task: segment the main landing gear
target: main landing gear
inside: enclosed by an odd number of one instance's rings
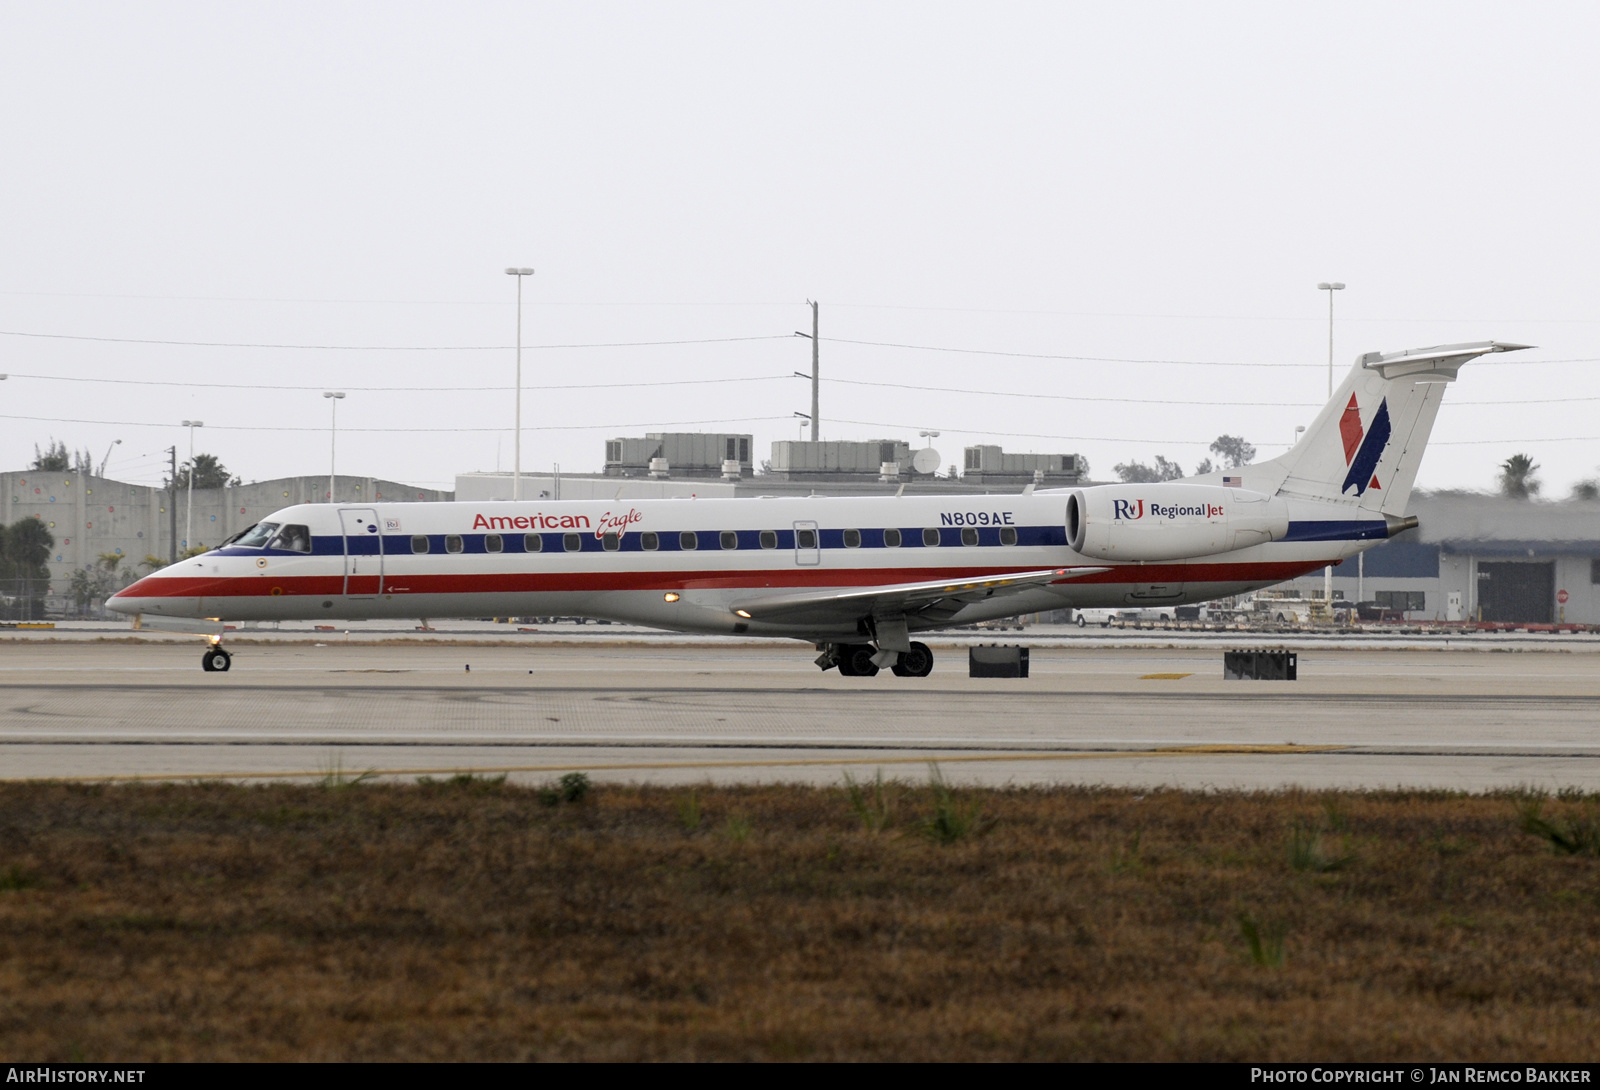
[[[207,648],[202,657],[202,669],[207,672],[225,672],[229,670],[231,665],[231,654],[219,646],[214,645]]]
[[[888,665],[894,675],[904,677],[927,677],[933,668],[933,654],[926,644],[914,641],[907,652],[883,652],[869,644],[827,644],[819,648],[822,653],[815,662],[823,670],[837,667],[843,677],[872,677],[880,671],[880,664],[886,656],[890,658]]]

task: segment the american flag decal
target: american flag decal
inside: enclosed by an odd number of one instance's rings
[[[1225,487],[1243,487],[1242,478],[1237,476],[1224,476],[1222,479],[1222,485]]]

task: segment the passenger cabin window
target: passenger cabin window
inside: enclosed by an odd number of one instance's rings
[[[961,530],[961,541],[963,546],[977,546],[979,543],[979,534],[976,528],[968,527]]]
[[[574,533],[564,534],[564,547],[565,551],[572,552],[580,551],[582,546],[581,535]]]
[[[282,527],[271,541],[269,548],[297,552],[307,554],[311,553],[311,536],[307,525],[289,524]]]
[[[720,534],[720,544],[722,549],[729,550],[738,548],[738,537],[736,532],[728,531],[722,531]]]
[[[1013,546],[1017,544],[1018,538],[1016,527],[1002,527],[1000,531],[1000,543],[1004,546]]]
[[[248,548],[264,548],[278,529],[280,524],[270,523],[259,523],[246,531],[238,537],[234,544]]]
[[[862,541],[862,537],[859,529],[847,529],[843,531],[843,542],[846,548],[860,548]]]
[[[934,528],[924,528],[922,532],[922,539],[924,547],[936,547],[940,545],[940,533],[938,529]]]
[[[503,539],[501,535],[495,534],[487,534],[484,539],[485,551],[491,553],[499,553],[503,551]]]
[[[458,535],[446,535],[445,542],[447,552],[452,554],[463,552],[464,544],[462,536]]]
[[[817,535],[815,529],[805,528],[796,530],[796,547],[800,549],[817,549]]]
[[[697,536],[695,532],[684,532],[680,534],[680,549],[686,551],[692,551],[697,549]]]
[[[523,548],[525,553],[536,553],[542,551],[542,535],[535,533],[524,534],[523,543]]]
[[[901,530],[894,528],[884,529],[883,537],[885,546],[891,548],[897,548],[901,546],[902,542]]]
[[[607,551],[618,551],[620,547],[620,540],[619,535],[615,532],[608,532],[602,535],[603,548]]]
[[[778,537],[776,531],[768,530],[764,530],[759,532],[759,544],[762,549],[776,549]]]
[[[640,536],[640,540],[641,548],[646,551],[656,551],[659,547],[659,538],[657,533],[653,532],[643,532]]]
[[[424,554],[428,553],[430,548],[429,539],[426,535],[413,535],[411,540],[412,546],[412,552],[415,554]]]

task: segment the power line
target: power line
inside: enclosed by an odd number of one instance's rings
[[[1218,407],[1322,408],[1323,402],[1208,401],[1180,399],[1121,398],[1006,391],[847,379],[825,378],[825,382],[894,389],[967,395],[1088,402]],[[1600,396],[1480,401],[1445,400],[1444,406],[1499,406],[1526,404],[1562,404],[1584,401],[1600,401]]]
[[[1080,436],[1060,434],[1007,432],[988,429],[968,429],[941,426],[939,430],[949,434],[1038,439],[1073,442],[1134,443],[1159,446],[1193,446],[1210,447],[1208,440],[1144,439],[1121,436]],[[1589,442],[1600,441],[1600,436],[1555,437],[1454,441],[1433,441],[1432,445],[1508,445],[1555,442]],[[835,419],[837,423],[904,431],[927,429],[930,425]]]
[[[844,344],[958,354],[1079,362],[1116,363],[1171,366],[1268,368],[1275,369],[1306,368],[1324,368],[1325,364],[1279,363],[1260,363],[1235,361],[1108,357],[1074,355],[966,348],[893,342],[880,342],[826,337],[822,340]],[[1498,365],[1519,365],[1563,363],[1598,362],[1600,358],[1575,358],[1571,359],[1517,359],[1485,361]]]
[[[487,351],[512,351],[515,346],[477,345],[440,346],[434,345],[345,345],[237,342],[211,342],[74,335],[0,330],[0,336],[107,343],[117,343],[193,347],[336,351],[457,351],[464,352]],[[789,340],[789,336],[771,335],[654,341],[523,345],[523,350],[554,350],[670,346],[780,340]]]
[[[12,372],[9,377],[45,381],[194,388],[291,391],[320,391],[327,387],[327,383],[315,386],[228,383],[56,376]],[[680,386],[771,381],[785,379],[788,375],[769,375],[705,379],[554,385],[540,386],[539,390],[589,390]],[[512,386],[364,386],[340,384],[343,389],[362,392],[503,392],[511,390]]]
[[[1233,408],[1279,408],[1320,409],[1321,402],[1204,401],[1191,399],[1127,398],[939,386],[926,384],[826,378],[822,382],[918,392],[1091,403],[1138,404]],[[11,372],[12,379],[104,385],[109,384],[154,387],[291,392],[320,391],[327,385],[255,384],[142,379],[96,378]],[[721,385],[783,381],[793,375],[723,377],[706,379],[544,385],[540,391],[606,390]],[[366,386],[342,384],[345,389],[369,393],[454,393],[507,392],[512,386]],[[1500,407],[1514,405],[1553,404],[1600,401],[1600,396],[1475,401],[1447,400],[1443,407]]]
[[[788,416],[762,416],[756,417],[584,425],[525,426],[524,430],[539,431],[582,431],[697,426],[738,423],[789,421]],[[400,434],[451,433],[505,433],[514,430],[509,427],[340,427],[339,433],[396,433]],[[40,423],[67,423],[121,427],[172,428],[179,426],[169,422],[146,422],[0,414],[0,419],[16,420]],[[208,425],[206,431],[299,432],[326,434],[329,429],[311,426],[284,426]]]

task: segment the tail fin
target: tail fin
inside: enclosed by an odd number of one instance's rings
[[[1354,507],[1395,515],[1403,515],[1445,388],[1463,364],[1484,354],[1520,350],[1531,346],[1486,341],[1386,353],[1371,352],[1361,356],[1295,447],[1283,455],[1258,466],[1262,470],[1275,469],[1279,477],[1279,492],[1288,495],[1345,502]]]

